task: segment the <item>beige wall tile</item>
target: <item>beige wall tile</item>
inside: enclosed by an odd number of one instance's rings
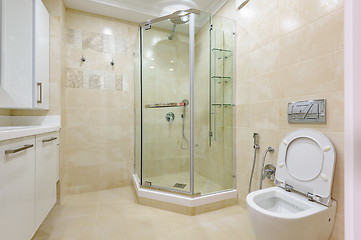
[[[249,55],[248,61],[249,67],[249,76],[247,77],[253,77],[266,74],[274,71],[278,69],[279,69],[280,59],[280,50],[282,53],[283,49],[283,44],[282,46],[279,40],[276,40],[255,50],[250,52]]]
[[[280,9],[280,28],[282,33],[285,34],[289,33],[310,23],[338,9],[343,7],[343,0],[332,0],[328,1],[318,0],[295,0],[293,1],[281,0],[279,5]]]
[[[131,51],[136,35],[137,29],[136,25],[128,22],[93,14],[67,9],[66,14],[67,18],[66,25],[67,42],[65,46],[65,66],[68,72],[77,72],[80,77],[77,77],[78,85],[71,84],[65,85],[63,97],[62,136],[62,169],[63,193],[70,194],[92,191],[124,186],[130,184],[130,178],[133,171],[133,143],[134,139],[133,106],[133,58]],[[116,45],[111,49],[108,41],[111,37],[115,41],[119,40],[123,41],[123,45]],[[80,59],[82,55],[87,59],[84,63]],[[111,59],[116,63],[113,67],[110,63]],[[69,76],[65,76],[67,81],[71,80]]]
[[[280,62],[281,66],[285,67],[329,53],[343,49],[343,8],[342,8],[324,17],[301,28],[282,38],[281,37]]]
[[[268,73],[264,75],[248,79],[248,83],[249,99],[250,102],[255,102],[275,99],[279,99],[280,97],[280,85],[282,85],[282,89],[284,89],[284,84],[280,81],[282,74],[281,76],[282,73],[278,71],[273,71],[275,72]]]
[[[289,132],[301,128],[310,128],[320,131],[329,137],[334,143],[337,153],[337,161],[335,171],[332,196],[339,203],[334,231],[331,239],[344,239],[343,234],[343,142],[344,109],[343,75],[343,1],[301,0],[278,0],[271,3],[264,1],[251,1],[243,8],[236,13],[237,36],[236,43],[236,129],[236,159],[237,185],[239,204],[246,206],[245,198],[248,193],[248,185],[253,159],[253,145],[252,132],[260,132],[260,147],[251,190],[258,190],[261,155],[269,145],[275,147],[275,152],[267,156],[266,162],[275,163],[277,158],[279,141]],[[295,101],[315,99],[327,98],[326,113],[328,123],[319,125],[313,124],[287,124],[287,103]],[[220,11],[220,15],[234,16],[233,10],[228,5],[236,2],[232,0]],[[269,187],[273,186],[271,181],[263,181],[263,187]]]
[[[292,97],[331,92],[339,91],[343,91],[343,79],[344,75],[343,68],[343,51],[341,50],[306,61],[280,70],[279,79],[281,87],[282,86],[280,94],[282,98]]]

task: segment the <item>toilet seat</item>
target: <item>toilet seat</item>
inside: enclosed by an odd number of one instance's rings
[[[292,189],[305,194],[307,197],[312,199],[327,206],[330,204],[331,192],[334,172],[335,160],[335,151],[332,142],[324,135],[317,131],[309,129],[301,129],[289,133],[281,142],[277,162],[275,178],[275,184],[280,187],[290,190]]]

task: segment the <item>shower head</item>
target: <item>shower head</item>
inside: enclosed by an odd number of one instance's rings
[[[178,24],[184,24],[188,22],[189,20],[189,15],[184,15],[186,16],[179,16],[175,18],[170,19],[170,21],[174,24],[173,27],[171,34],[168,38],[170,40],[172,40],[175,34],[176,26]]]
[[[175,24],[184,24],[188,22],[189,20],[189,15],[185,15],[187,16],[181,16],[174,18],[170,19],[171,22]]]

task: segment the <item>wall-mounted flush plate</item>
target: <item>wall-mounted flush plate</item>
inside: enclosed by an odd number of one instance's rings
[[[292,102],[288,104],[288,123],[319,124],[325,124],[326,122],[326,99],[320,99],[316,100],[310,100],[304,101]]]

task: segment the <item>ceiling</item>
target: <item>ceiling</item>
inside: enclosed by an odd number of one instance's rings
[[[64,0],[65,5],[66,7],[83,11],[121,19],[138,23],[155,18],[170,14],[178,10],[183,10],[193,8],[212,14],[222,7],[227,0]]]

